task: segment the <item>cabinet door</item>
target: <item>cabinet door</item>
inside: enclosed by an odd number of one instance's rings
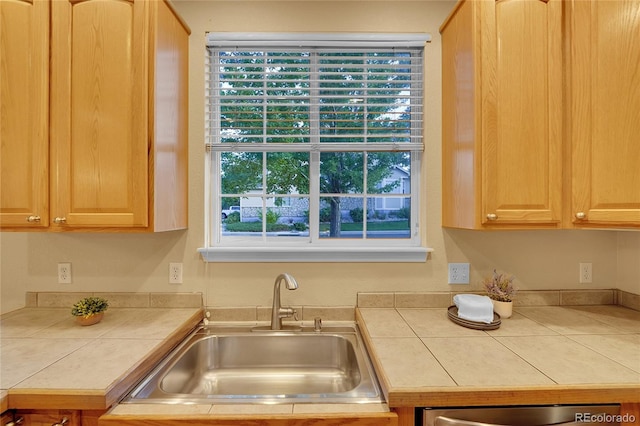
[[[41,411],[37,410],[18,410],[16,413],[16,418],[21,417],[24,419],[20,426],[50,426],[54,425],[75,426],[81,426],[81,411],[59,410],[45,410]]]
[[[5,425],[14,420],[13,412],[6,411],[8,412],[3,412],[0,416],[0,425],[4,426]]]
[[[0,227],[47,227],[49,222],[48,185],[49,178],[48,159],[49,134],[48,129],[49,101],[48,94],[49,82],[49,1],[3,0],[0,4],[0,146]]]
[[[149,145],[148,122],[148,31],[147,26],[148,2],[139,0],[131,1],[109,0],[62,0],[52,2],[52,90],[51,94],[52,176],[52,214],[54,226],[87,227],[145,227],[148,223],[148,153]]]
[[[561,219],[562,189],[562,4],[561,0],[501,0],[483,2],[481,44],[482,63],[481,67],[482,159],[482,224],[559,224]]]
[[[600,1],[591,1],[572,2],[571,28],[572,32],[572,193],[573,222],[578,225],[601,225],[640,226],[640,0]]]

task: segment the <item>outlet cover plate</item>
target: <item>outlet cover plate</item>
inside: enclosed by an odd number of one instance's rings
[[[469,284],[469,263],[448,263],[448,284]]]
[[[182,284],[183,280],[182,273],[183,264],[181,263],[170,263],[169,266],[169,283],[172,284]]]
[[[65,262],[63,263],[58,263],[58,283],[61,284],[71,284],[72,282],[72,276],[71,263]]]
[[[580,269],[579,282],[582,283],[592,283],[593,281],[592,268],[592,263],[588,262],[584,262],[586,263],[579,263],[579,271]]]

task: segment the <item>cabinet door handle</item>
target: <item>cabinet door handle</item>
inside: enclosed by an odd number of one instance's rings
[[[66,223],[66,217],[57,217],[52,221],[57,224],[62,224]]]
[[[22,425],[24,422],[24,418],[22,417],[16,417],[18,418],[14,418],[14,420],[9,422],[4,425],[6,426],[15,426]]]
[[[494,221],[498,219],[498,216],[494,213],[491,213],[487,214],[487,219],[490,221]]]
[[[576,218],[580,220],[582,220],[586,218],[586,214],[583,212],[577,212],[575,215]]]
[[[37,215],[29,215],[26,220],[31,223],[36,223],[41,221],[41,217]]]
[[[61,422],[52,424],[52,426],[67,426],[69,423],[69,419],[67,417],[63,417],[60,421]]]

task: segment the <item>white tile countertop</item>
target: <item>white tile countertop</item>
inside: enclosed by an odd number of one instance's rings
[[[572,306],[518,307],[511,319],[503,319],[499,330],[482,331],[465,328],[450,321],[445,308],[357,308],[357,317],[387,398],[387,404],[355,407],[326,404],[240,405],[221,405],[157,407],[146,404],[124,404],[110,410],[111,419],[117,423],[118,415],[128,416],[155,413],[203,415],[207,416],[290,415],[313,416],[315,412],[341,412],[384,413],[390,408],[454,405],[542,404],[609,402],[638,402],[640,398],[640,312],[614,305],[601,306]],[[87,327],[76,326],[67,308],[27,308],[0,317],[1,387],[0,400],[5,408],[50,408],[64,400],[66,409],[104,409],[114,404],[134,383],[130,376],[136,371],[136,381],[176,343],[202,318],[202,310],[194,308],[156,309],[111,308],[101,323]],[[33,405],[35,401],[49,401],[54,405]],[[43,398],[44,394],[61,398]]]
[[[77,325],[68,308],[26,308],[3,315],[0,319],[0,387],[3,408],[36,408],[105,409],[112,405],[146,371],[193,329],[202,318],[202,308],[110,308],[100,323],[89,326]]]
[[[147,404],[122,404],[110,411],[107,417],[112,425],[129,416],[177,418],[186,414],[195,419],[232,418],[239,421],[248,417],[264,419],[280,416],[302,416],[323,413],[370,411],[370,415],[393,408],[413,411],[413,407],[427,406],[584,403],[640,401],[640,312],[616,305],[580,307],[519,307],[512,318],[503,320],[500,328],[492,331],[482,331],[465,328],[450,321],[445,308],[357,308],[357,317],[371,350],[371,355],[388,402],[382,406],[321,404],[245,405],[206,405],[159,407]]]
[[[444,308],[359,308],[357,315],[370,346],[370,351],[390,407],[401,407],[453,405],[590,403],[595,402],[640,402],[640,312],[615,305],[602,306],[553,306],[516,308],[511,318],[503,319],[499,329],[485,331],[466,328],[451,322]]]
[[[27,308],[3,315],[0,319],[0,376],[2,411],[8,408],[102,410],[111,407],[191,330],[202,318],[202,310],[194,308],[110,308],[100,323],[85,327],[76,324],[68,308]],[[210,419],[216,416],[242,418],[249,416],[299,416],[310,418],[319,415],[346,415],[345,421],[354,416],[381,416],[390,415],[387,404],[355,404],[195,405],[117,404],[109,413],[113,422],[119,423],[119,416],[174,415],[205,415]]]

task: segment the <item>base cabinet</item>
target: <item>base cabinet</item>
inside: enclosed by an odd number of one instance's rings
[[[21,422],[14,425],[31,426],[31,425],[44,426],[148,426],[152,420],[154,425],[170,425],[182,424],[193,426],[215,424],[219,426],[231,426],[247,424],[248,418],[240,416],[229,416],[212,418],[211,416],[196,416],[192,415],[179,417],[167,415],[159,416],[153,416],[153,420],[144,416],[132,414],[128,415],[116,415],[98,411],[58,410],[10,410],[1,414],[0,426],[5,426],[22,418]],[[335,426],[347,424],[355,426],[415,426],[416,416],[416,409],[412,407],[396,407],[392,412],[368,415],[359,417],[355,415],[335,414],[324,417],[307,415],[303,416],[251,416],[253,424],[259,424],[263,426]],[[623,417],[622,426],[636,425],[640,419],[640,403],[621,403],[620,412]]]
[[[14,412],[8,411],[3,413],[0,416],[0,425],[4,426],[7,425],[11,425],[12,421],[13,423],[15,419],[13,413]]]
[[[94,410],[35,410],[20,409],[16,410],[9,410],[3,413],[1,419],[0,426],[10,425],[11,426],[98,426],[98,419],[106,411]]]
[[[122,415],[107,414],[99,419],[99,426],[173,426],[177,425],[194,426],[207,426],[211,425],[222,426],[241,426],[248,425],[273,426],[399,426],[398,417],[394,412],[387,413],[331,413],[274,415],[227,415],[221,416],[188,414],[190,415],[158,415],[148,416],[136,414]]]
[[[6,413],[9,420],[4,421],[4,415],[2,425],[11,424],[18,426],[82,426],[81,411],[73,410],[12,410]]]
[[[635,403],[625,403],[621,404],[621,414],[627,414],[627,416],[623,422],[623,426],[628,426],[640,424],[640,402]]]

